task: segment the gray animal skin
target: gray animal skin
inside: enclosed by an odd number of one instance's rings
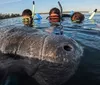
[[[9,27],[4,27],[0,28],[0,71],[6,72],[7,71],[9,75],[9,73],[19,71],[24,71],[30,76],[32,76],[32,78],[36,79],[37,82],[41,85],[60,85],[67,81],[75,72],[76,70],[83,52],[81,47],[75,41],[70,38],[66,37],[62,35],[51,35],[44,32],[42,32],[39,30],[34,29],[27,27],[17,27],[11,26]]]

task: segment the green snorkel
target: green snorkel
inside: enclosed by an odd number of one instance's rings
[[[88,19],[90,20],[92,24],[95,24],[95,22],[93,18],[95,15],[97,11],[97,9],[95,9],[92,13]]]
[[[89,19],[92,19],[96,13],[97,11],[97,9],[95,9],[93,13],[90,15]]]
[[[32,25],[34,25],[34,21],[35,11],[35,1],[33,1],[32,12],[32,16],[33,20],[32,21]]]
[[[33,4],[32,15],[34,21],[35,11],[35,2],[33,0]]]

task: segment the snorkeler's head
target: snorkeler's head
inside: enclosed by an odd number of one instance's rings
[[[32,16],[32,11],[30,9],[26,9],[22,12],[22,16],[28,15],[26,16]]]
[[[33,20],[32,15],[32,11],[29,9],[25,9],[22,13],[23,23],[24,25],[32,27]]]
[[[60,15],[61,13],[59,9],[57,8],[52,8],[49,13],[49,19],[50,23],[56,22],[60,22]]]
[[[84,15],[82,13],[78,12],[74,12],[72,16],[71,17],[72,22],[77,23],[82,23],[84,19]]]

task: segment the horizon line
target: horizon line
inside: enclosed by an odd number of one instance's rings
[[[48,14],[50,12],[38,12],[36,13],[43,14]],[[89,11],[73,11],[76,12],[80,12],[85,13],[89,13]],[[62,13],[70,13],[72,11],[65,11]],[[100,11],[95,12],[98,13],[100,13]]]
[[[73,11],[75,12],[88,13],[90,12],[88,11]],[[48,14],[50,12],[37,12],[35,13],[44,14]],[[65,11],[62,13],[70,13],[72,11]],[[0,11],[0,14],[13,14],[11,13],[1,13]],[[95,12],[98,13],[100,13],[100,11]],[[19,13],[13,13],[16,14],[21,14]]]

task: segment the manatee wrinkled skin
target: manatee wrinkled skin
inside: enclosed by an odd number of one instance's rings
[[[77,68],[78,65],[83,52],[81,47],[75,41],[70,38],[60,35],[51,35],[44,32],[42,32],[39,30],[34,29],[26,27],[16,27],[10,26],[12,27],[6,27],[0,28],[0,72],[2,72],[2,73],[7,71],[9,75],[9,73],[19,71],[24,71],[30,76],[35,79],[41,85],[60,85],[67,81],[74,73]]]

